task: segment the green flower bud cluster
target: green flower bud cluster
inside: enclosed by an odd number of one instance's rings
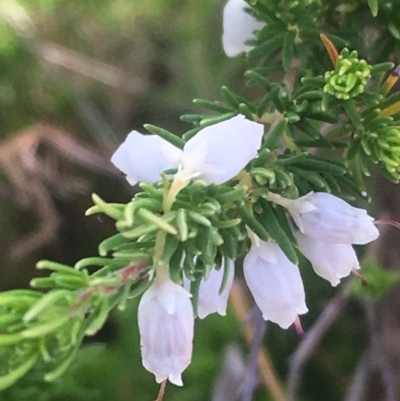
[[[400,180],[400,125],[390,125],[376,130],[375,132],[366,132],[361,138],[361,145],[362,151],[366,157],[370,159],[374,163],[380,165],[382,171],[388,175],[391,180],[397,182]]]
[[[360,167],[364,175],[370,176],[369,162],[379,166],[382,173],[389,179],[394,182],[399,182],[400,178],[400,126],[398,122],[394,121],[392,117],[380,115],[380,109],[376,109],[363,119],[360,126],[352,136],[350,142],[346,157],[348,161],[352,159],[357,155]]]
[[[371,76],[371,67],[365,60],[359,59],[357,51],[353,51],[350,53],[346,47],[342,51],[336,62],[336,65],[334,70],[326,72],[324,78],[326,83],[323,89],[325,92],[339,99],[347,100],[356,96],[364,92],[367,84]]]

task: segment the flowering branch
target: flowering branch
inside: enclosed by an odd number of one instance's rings
[[[183,386],[182,375],[192,358],[195,317],[204,318],[213,312],[225,316],[229,293],[234,303],[238,293],[234,284],[235,262],[243,258],[244,279],[265,320],[287,329],[294,323],[299,327],[299,315],[307,313],[306,294],[300,271],[304,267],[300,260],[308,259],[315,273],[335,286],[343,279],[361,268],[352,245],[366,245],[379,237],[375,219],[368,214],[365,208],[370,199],[365,184],[374,166],[388,179],[397,183],[400,179],[400,95],[389,91],[400,76],[387,56],[360,58],[351,39],[333,20],[344,19],[358,32],[364,31],[357,14],[344,7],[334,19],[330,5],[315,1],[279,0],[229,0],[224,10],[223,46],[228,57],[244,53],[255,65],[244,74],[247,84],[258,87],[259,98],[249,100],[224,86],[221,90],[223,101],[194,100],[197,105],[208,110],[209,114],[187,114],[180,118],[192,127],[180,136],[163,128],[147,124],[148,136],[134,130],[113,154],[111,162],[125,174],[129,185],[139,184],[142,190],[126,203],[108,203],[95,194],[87,216],[103,213],[115,221],[116,234],[99,244],[99,256],[81,260],[73,268],[50,262],[39,263],[38,267],[52,270],[50,277],[34,279],[31,286],[49,289],[45,295],[36,291],[18,291],[0,294],[0,306],[5,317],[0,323],[0,342],[11,356],[7,373],[0,378],[1,388],[8,387],[40,361],[52,368],[45,378],[52,381],[66,370],[84,336],[94,334],[104,323],[111,309],[117,306],[122,309],[130,298],[141,295],[138,316],[143,364],[164,387],[166,380]],[[347,284],[331,302],[293,356],[289,381],[289,399],[296,396],[303,366],[347,300]],[[373,16],[384,14],[388,24],[378,24],[378,41],[400,37],[391,21],[390,2],[381,10],[376,0],[362,6]],[[267,355],[263,350],[257,359],[265,382],[276,400],[285,401],[285,396]],[[290,71],[291,79],[282,82],[273,74],[278,68],[281,73]],[[249,342],[253,337],[253,329],[244,329]],[[87,267],[100,267],[93,274],[88,274]],[[388,284],[398,279],[386,276]],[[236,304],[236,312],[244,311]]]

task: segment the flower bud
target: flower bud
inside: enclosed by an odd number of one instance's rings
[[[277,244],[270,242],[265,242],[258,239],[252,246],[244,261],[244,274],[246,282],[258,306],[262,312],[265,320],[273,321],[283,328],[287,328],[294,322],[298,315],[306,313],[308,310],[305,303],[305,294],[303,285],[299,270],[297,266],[291,263]]]
[[[141,341],[141,347],[143,366],[149,371],[154,374],[157,382],[159,383],[167,379],[175,385],[183,385],[181,377],[182,373],[191,362],[193,342],[194,322],[193,308],[190,300],[191,294],[169,279],[161,280],[157,279],[143,295],[139,305],[138,318]]]

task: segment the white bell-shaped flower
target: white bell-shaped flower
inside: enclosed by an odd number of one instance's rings
[[[306,236],[298,232],[296,236],[299,248],[303,255],[310,261],[315,272],[317,274],[330,282],[332,286],[336,286],[340,283],[340,279],[346,277],[354,270],[358,270],[360,268],[357,256],[352,246],[347,244],[334,244],[321,241]]]
[[[228,57],[234,57],[251,49],[252,48],[245,43],[254,37],[254,31],[262,28],[265,25],[244,10],[249,6],[244,0],[228,0],[223,11],[223,35],[222,39],[224,51]]]
[[[300,230],[306,236],[326,242],[342,244],[366,244],[376,239],[380,235],[374,224],[374,219],[367,214],[366,210],[354,207],[343,200],[331,194],[323,192],[314,193],[312,192],[295,200],[291,200],[283,198],[278,195],[269,195],[270,199],[286,207]]]
[[[143,366],[149,371],[154,374],[157,382],[159,383],[167,379],[174,384],[179,386],[183,385],[181,375],[191,362],[194,330],[194,317],[192,304],[190,299],[191,294],[180,286],[174,283],[169,279],[161,280],[157,279],[143,295],[139,305],[138,316]]]
[[[220,293],[224,272],[224,268],[222,266],[220,270],[212,269],[207,280],[202,280],[200,284],[198,298],[197,313],[199,318],[203,319],[210,314],[215,313],[225,316],[230,292],[234,278],[234,262],[230,260],[228,266],[229,272],[226,284],[224,290]],[[190,281],[184,276],[184,286],[188,291],[190,287]]]
[[[210,183],[220,184],[227,181],[235,176],[256,156],[261,144],[264,131],[263,125],[246,119],[241,114],[230,119],[204,128],[186,143],[183,150],[176,147],[160,137],[153,135],[143,135],[135,131],[129,134],[126,140],[113,155],[111,160],[115,166],[125,173],[130,184],[134,185],[138,182],[146,182],[151,183],[159,181],[161,172],[169,169],[178,168],[181,180],[185,181],[195,177]]]
[[[265,320],[269,320],[276,323],[283,328],[288,328],[296,319],[299,314],[303,314],[308,312],[305,301],[305,294],[303,284],[298,267],[289,260],[277,244],[270,242],[265,242],[256,238],[249,252],[246,256],[244,262],[244,276],[247,284],[256,302],[262,313]]]

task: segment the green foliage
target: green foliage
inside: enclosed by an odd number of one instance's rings
[[[0,302],[2,321],[2,332],[0,336],[2,359],[8,359],[8,363],[3,365],[0,380],[0,389],[7,388],[29,371],[39,361],[46,364],[45,380],[50,382],[62,376],[71,363],[84,337],[93,335],[103,326],[111,309],[116,306],[124,306],[127,298],[137,297],[148,283],[141,281],[148,269],[142,264],[130,266],[126,258],[89,260],[91,265],[100,265],[105,266],[90,276],[86,270],[79,270],[58,263],[43,261],[38,264],[38,269],[48,269],[52,271],[48,278],[39,278],[32,280],[31,286],[52,289],[45,294],[30,290],[13,290],[0,294]],[[112,272],[118,268],[118,272]]]
[[[37,401],[108,401],[112,399],[119,401],[128,401],[138,396],[151,400],[155,398],[157,391],[154,380],[145,370],[141,364],[140,358],[139,335],[137,329],[137,300],[133,299],[129,303],[127,310],[123,312],[114,313],[106,332],[111,332],[106,344],[95,343],[83,345],[77,353],[75,358],[70,367],[59,380],[48,382],[43,381],[44,365],[38,365],[26,376],[14,386],[0,393],[0,401],[28,401],[33,399]],[[178,397],[182,400],[189,401],[194,398],[201,400],[209,399],[215,378],[222,365],[223,350],[227,343],[240,339],[240,333],[232,311],[228,309],[226,318],[222,319],[216,316],[212,316],[205,321],[198,322],[196,329],[196,348],[199,352],[194,355],[193,361],[185,375],[185,386],[181,388],[173,386],[167,386],[168,397]],[[196,385],[200,379],[203,385]]]
[[[254,15],[259,19],[267,23],[259,32],[254,42],[254,48],[247,53],[250,60],[254,58],[260,59],[259,64],[259,68],[270,68],[269,65],[282,49],[281,67],[286,71],[290,69],[293,57],[299,57],[304,68],[306,67],[307,58],[309,49],[307,46],[311,41],[317,39],[319,35],[315,25],[320,15],[320,8],[318,1],[310,0],[304,1],[258,0],[254,5]]]
[[[400,131],[398,123],[393,121],[392,117],[381,117],[379,116],[374,119],[367,122],[369,129],[365,130],[361,133],[356,133],[352,136],[351,143],[351,151],[355,153],[358,152],[358,159],[362,172],[369,177],[370,171],[368,165],[368,160],[379,166],[383,174],[391,181],[398,183],[400,178],[400,161],[399,157]]]
[[[203,4],[196,1],[178,4],[172,1],[136,5],[107,1],[100,6],[96,0],[79,4],[79,13],[90,15],[94,26],[104,26],[103,36],[116,30],[115,50],[103,53],[73,32],[65,38],[93,56],[100,55],[107,59],[122,57],[128,36],[124,27],[142,19],[168,21],[181,12],[186,16],[175,33],[181,50],[174,49],[174,57],[182,62],[182,74],[164,94],[188,112],[179,118],[191,127],[177,136],[174,128],[166,129],[148,123],[144,128],[180,148],[202,129],[240,114],[265,125],[265,136],[259,154],[239,175],[223,185],[207,185],[199,180],[191,182],[180,190],[169,209],[164,208],[171,189],[170,171],[156,184],[141,183],[142,191],[126,203],[108,203],[95,194],[87,216],[103,213],[114,221],[116,233],[100,242],[97,255],[79,260],[73,267],[54,262],[42,261],[36,267],[52,271],[49,276],[31,280],[32,288],[48,291],[16,290],[0,293],[0,352],[3,363],[0,374],[0,389],[6,389],[39,366],[40,375],[49,383],[63,376],[74,390],[70,399],[99,399],[100,395],[92,385],[87,390],[77,384],[82,371],[89,368],[100,369],[93,355],[98,353],[113,366],[117,366],[117,359],[98,347],[87,349],[82,353],[83,367],[72,363],[85,336],[93,336],[102,328],[113,308],[124,309],[150,286],[158,265],[170,265],[171,279],[181,284],[184,275],[191,280],[195,307],[201,278],[209,277],[211,269],[224,269],[223,289],[227,279],[228,261],[242,258],[250,246],[248,227],[264,241],[274,240],[293,263],[299,264],[297,246],[285,209],[267,200],[270,192],[293,199],[313,191],[326,191],[353,201],[368,198],[359,193],[364,189],[363,175],[370,176],[370,163],[377,165],[385,176],[398,183],[400,177],[400,159],[399,94],[389,95],[382,78],[394,66],[387,61],[391,48],[400,55],[399,13],[400,1],[335,1],[259,0],[249,2],[250,12],[266,25],[256,33],[247,57],[253,66],[243,74],[247,82],[247,95],[238,94],[236,90],[223,86],[219,96],[214,89],[225,79],[226,69],[222,61],[218,67],[206,67],[204,62],[210,56],[206,50],[212,40],[197,34],[207,30],[211,12],[201,19],[197,16],[214,7],[211,1]],[[16,101],[21,101],[21,108],[1,134],[22,127],[32,116],[29,106],[38,95],[28,101],[20,96],[27,83],[12,78],[14,62],[31,62],[32,56],[3,22],[0,29],[3,40],[0,46],[6,72],[0,79],[0,102],[4,114],[11,113]],[[367,288],[353,287],[353,293],[365,297],[379,298],[399,280],[397,275],[370,263],[363,272],[369,283]],[[52,103],[42,115],[61,116],[71,106],[71,90],[54,85]],[[71,2],[64,0],[44,0],[37,3],[39,12],[71,15]],[[329,57],[318,37],[323,30],[334,45],[344,47],[332,70]],[[358,33],[368,24],[377,28],[377,39],[368,47]],[[221,100],[194,99],[194,105],[207,111],[197,115],[187,103],[187,89],[200,96]],[[140,60],[142,55],[153,67],[153,56],[147,53],[150,36],[141,43],[135,43]],[[178,67],[168,63],[169,43],[163,43],[162,62],[169,75]],[[146,100],[155,110],[158,100],[149,87],[147,93],[135,100],[139,103]],[[34,92],[48,80],[42,71],[35,79]],[[41,388],[57,394],[57,384],[40,384]],[[21,400],[37,394],[29,385]],[[169,23],[160,23],[157,29],[171,33]],[[113,108],[105,101],[100,107],[106,110]],[[205,373],[204,361],[199,361],[199,370]],[[367,61],[358,58],[358,52],[365,55]],[[130,65],[130,59],[124,59],[123,65]],[[208,348],[204,358],[213,354]],[[86,26],[84,17],[79,24]]]

